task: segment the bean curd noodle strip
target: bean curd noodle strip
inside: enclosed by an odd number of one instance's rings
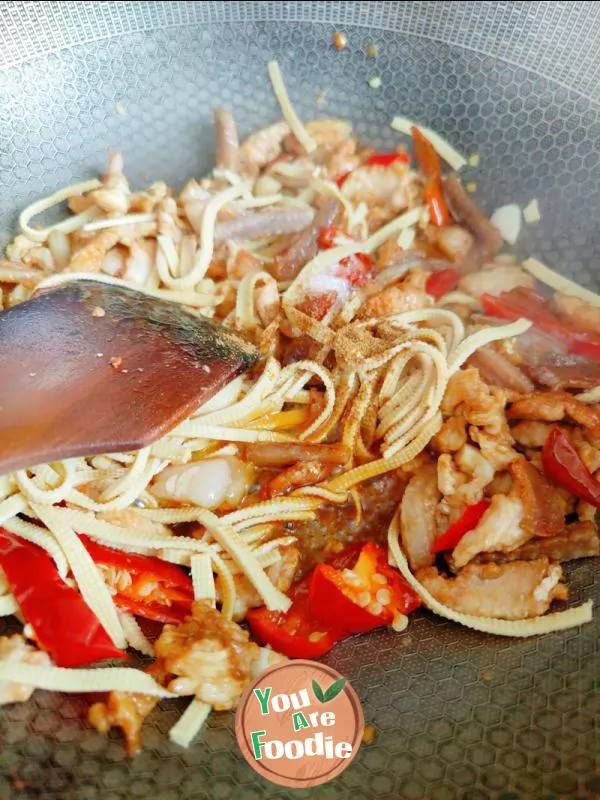
[[[505,338],[511,338],[527,331],[531,326],[531,322],[524,319],[520,319],[510,324],[488,328],[476,332],[462,342],[451,355],[448,361],[448,367],[450,375],[454,374],[465,362],[474,353],[482,347],[494,341],[498,341]]]
[[[64,518],[51,506],[32,505],[32,509],[35,513],[53,535],[63,551],[85,602],[92,610],[116,646],[122,648],[126,646],[125,635],[115,606],[106,584],[98,568],[72,527],[65,523]]]
[[[293,108],[286,90],[278,63],[275,61],[268,62],[268,71],[276,97],[281,107],[282,113],[292,131],[307,153],[311,153],[317,147],[315,142],[305,129]]]
[[[472,616],[455,611],[436,600],[416,579],[412,574],[405,556],[400,545],[399,534],[399,512],[393,518],[388,534],[388,545],[398,568],[411,587],[418,593],[425,605],[436,614],[472,629],[492,634],[511,637],[524,637],[549,633],[574,627],[584,624],[592,620],[592,602],[588,601],[580,606],[560,612],[551,613],[540,617],[521,620],[509,620]]]
[[[393,220],[382,227],[365,241],[361,249],[363,252],[372,253],[377,249],[392,236],[401,231],[408,228],[417,223],[420,219],[424,209],[423,207],[417,207],[400,215]]]
[[[193,420],[189,420],[182,423],[168,435],[195,438],[211,439],[216,441],[243,442],[249,443],[258,442],[285,442],[294,441],[294,437],[286,434],[270,431],[246,429],[241,429],[208,425]]]
[[[74,466],[71,460],[65,460],[59,465],[59,469],[63,472],[63,481],[57,486],[55,485],[51,488],[40,488],[34,479],[30,478],[25,470],[20,470],[14,474],[15,480],[24,495],[29,501],[50,504],[63,501],[72,489],[74,481]],[[59,475],[53,470],[52,470],[58,479]]]
[[[312,520],[316,518],[316,513],[306,510],[284,511],[278,510],[272,513],[265,511],[262,515],[252,518],[252,526],[272,522],[294,522]],[[246,531],[246,522],[239,522],[232,525],[233,528],[237,533]],[[301,489],[295,491],[295,494],[300,493]]]
[[[344,474],[339,476],[324,484],[324,487],[333,492],[347,491],[360,483],[397,468],[411,460],[423,450],[441,426],[442,422],[441,414],[437,413],[423,428],[419,434],[400,452],[389,458],[383,458],[355,468]]]
[[[95,274],[92,276],[87,272],[75,273],[56,274],[40,282],[36,288],[40,290],[49,288],[73,281],[90,280],[110,285],[114,285],[129,288],[134,288],[144,294],[195,308],[202,308],[206,306],[216,305],[218,301],[214,295],[198,292],[193,289],[189,289],[185,291],[172,291],[168,289],[152,289],[147,286],[141,287],[137,285],[133,286],[130,282],[118,278]]]
[[[270,273],[261,271],[244,277],[239,285],[237,293],[235,313],[236,325],[239,330],[256,328],[261,323],[256,309],[255,296],[255,291],[260,283],[264,285],[269,283],[276,284]]]
[[[169,737],[172,742],[187,749],[204,725],[212,709],[210,705],[194,698],[190,703],[183,714],[175,724],[169,731]]]
[[[212,259],[214,244],[214,231],[218,212],[230,202],[251,189],[251,183],[247,180],[215,194],[207,205],[202,216],[200,239],[200,247],[191,272],[173,282],[173,287],[189,289],[204,277]]]
[[[26,509],[27,505],[27,502],[25,498],[19,494],[15,494],[0,503],[0,525],[4,525],[9,520]]]
[[[42,689],[70,693],[88,693],[118,691],[138,693],[163,698],[169,698],[178,696],[158,685],[151,676],[137,669],[120,667],[85,669],[73,669],[34,665],[21,662],[0,661],[0,682],[16,682]]]
[[[23,210],[19,216],[19,225],[22,232],[33,242],[45,242],[52,231],[60,231],[67,233],[77,230],[93,220],[98,212],[93,207],[80,214],[70,217],[63,221],[42,229],[34,229],[28,224],[32,218],[71,197],[100,188],[103,184],[97,178],[67,186],[46,198],[41,199],[32,203]]]
[[[585,288],[557,273],[535,258],[528,258],[522,264],[523,268],[525,269],[538,280],[560,292],[572,297],[576,297],[594,306],[600,306],[600,295]]]
[[[154,458],[150,458],[140,474],[126,484],[126,489],[110,500],[104,501],[94,501],[85,494],[74,489],[69,492],[66,499],[75,505],[97,512],[103,512],[127,508],[135,500],[151,481],[153,477],[165,467],[167,462]]]
[[[130,224],[154,222],[154,214],[140,213],[138,214],[129,214],[125,216],[115,217],[99,220],[85,224],[82,229],[85,232],[92,232],[112,227]]]
[[[154,647],[144,634],[134,616],[128,613],[121,613],[119,617],[127,642],[128,646],[147,656],[153,657],[155,653]]]
[[[206,600],[216,607],[216,593],[214,581],[212,562],[211,555],[206,553],[191,556],[191,571],[195,601]]]

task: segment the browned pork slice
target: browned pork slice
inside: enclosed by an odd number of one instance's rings
[[[495,552],[479,554],[475,560],[479,563],[504,563],[516,560],[534,560],[544,557],[556,562],[561,562],[600,555],[600,542],[596,523],[588,520],[570,523],[560,535],[543,538],[534,538],[515,550],[505,553]]]
[[[434,558],[431,552],[431,547],[437,536],[436,521],[436,509],[441,497],[437,483],[437,470],[435,465],[427,464],[417,470],[408,483],[401,503],[401,536],[403,549],[413,570],[433,563]]]
[[[533,383],[521,369],[513,363],[505,356],[490,346],[479,348],[469,360],[469,364],[477,368],[481,377],[487,384],[523,393],[532,392],[535,388]]]
[[[418,571],[416,576],[423,586],[440,602],[458,612],[475,616],[514,620],[540,616],[548,610],[553,600],[564,600],[567,596],[566,586],[561,583],[562,571],[560,565],[552,563],[545,557],[532,561],[516,561],[505,564],[482,564],[470,563],[455,577],[446,578],[433,566]]]

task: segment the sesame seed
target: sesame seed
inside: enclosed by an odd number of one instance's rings
[[[104,317],[106,313],[105,309],[99,306],[94,307],[94,308],[92,312],[92,316],[97,317]]]
[[[123,361],[124,360],[120,357],[111,357],[110,362],[111,367],[115,369],[117,369],[122,365]]]
[[[209,366],[205,364],[205,365],[202,366],[202,370],[207,373],[210,373],[211,370]]]
[[[405,614],[397,613],[394,618],[391,628],[396,632],[402,632],[407,628],[408,624],[408,618]]]
[[[104,354],[102,353],[98,353],[97,352],[96,357],[99,358],[103,357]]]
[[[367,56],[371,58],[372,58],[376,57],[377,53],[377,46],[375,45],[370,45],[367,49]]]
[[[376,600],[384,606],[389,604],[391,600],[391,592],[387,589],[380,589],[376,594]]]

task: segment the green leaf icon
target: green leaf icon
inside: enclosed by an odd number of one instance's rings
[[[340,678],[332,683],[325,692],[323,690],[315,679],[312,680],[312,688],[316,698],[322,703],[326,703],[338,696],[347,682],[347,678]]]
[[[326,702],[325,697],[323,691],[317,681],[313,679],[312,682],[312,688],[316,698],[322,703]]]
[[[343,689],[347,681],[347,678],[341,678],[332,683],[328,688],[325,693],[323,702],[327,702],[334,699]]]

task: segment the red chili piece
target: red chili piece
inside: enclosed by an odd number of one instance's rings
[[[122,552],[102,545],[82,534],[81,540],[96,564],[113,568],[129,575],[131,582],[125,587],[126,580],[122,585],[126,588],[119,588],[114,598],[115,604],[123,610],[148,619],[176,624],[183,621],[190,613],[194,595],[191,579],[188,574],[178,567],[154,557]]]
[[[456,288],[459,279],[459,275],[458,271],[452,268],[448,268],[432,274],[427,280],[426,285],[426,292],[437,300]]]
[[[441,552],[453,550],[458,544],[466,533],[474,529],[490,506],[490,501],[483,500],[478,503],[468,506],[461,517],[436,539],[431,549],[432,553],[436,554]]]
[[[600,360],[600,338],[589,332],[579,330],[573,326],[563,322],[555,316],[549,307],[545,298],[530,290],[519,288],[495,296],[488,294],[482,294],[480,299],[485,313],[489,315],[509,320],[524,318],[530,320],[536,327],[560,339],[566,343],[571,354],[584,356],[593,360]]]
[[[441,161],[431,142],[426,138],[418,128],[412,127],[414,155],[425,178],[425,185],[424,198],[429,210],[431,220],[434,225],[442,227],[448,224],[451,220],[443,190]]]
[[[341,629],[346,635],[365,632],[392,622],[397,613],[406,614],[420,605],[420,600],[398,572],[387,564],[387,551],[377,543],[369,542],[362,547],[355,565],[351,568],[340,569],[326,563],[318,565],[315,569],[310,584],[310,606],[313,616],[327,626]]]
[[[574,446],[562,431],[554,428],[547,438],[542,451],[542,463],[546,474],[553,482],[562,487],[577,497],[600,509],[600,484],[585,465]]]
[[[420,605],[420,600],[396,570],[387,564],[387,551],[377,543],[352,543],[327,562],[317,565],[314,570],[293,586],[289,595],[293,603],[287,612],[273,612],[263,608],[250,610],[247,616],[252,632],[259,641],[290,657],[297,658],[316,658],[328,652],[336,643],[354,633],[363,632],[391,623],[397,613],[408,614]],[[367,592],[371,609],[362,606],[355,600]],[[377,593],[384,589],[389,595],[389,600],[385,605],[377,599]],[[354,580],[348,580],[347,569],[352,571]]]
[[[387,167],[396,162],[409,163],[410,159],[408,155],[404,153],[384,153],[380,154],[375,154],[370,157],[356,169],[373,166],[383,166]],[[341,188],[347,179],[355,170],[350,170],[349,172],[345,173],[336,180],[337,185]]]
[[[62,667],[74,667],[87,665],[110,658],[127,658],[127,654],[115,646],[97,618],[78,592],[66,584],[61,578],[52,559],[42,548],[0,529],[0,565],[26,621],[30,624],[41,647],[48,652],[56,665]]]

